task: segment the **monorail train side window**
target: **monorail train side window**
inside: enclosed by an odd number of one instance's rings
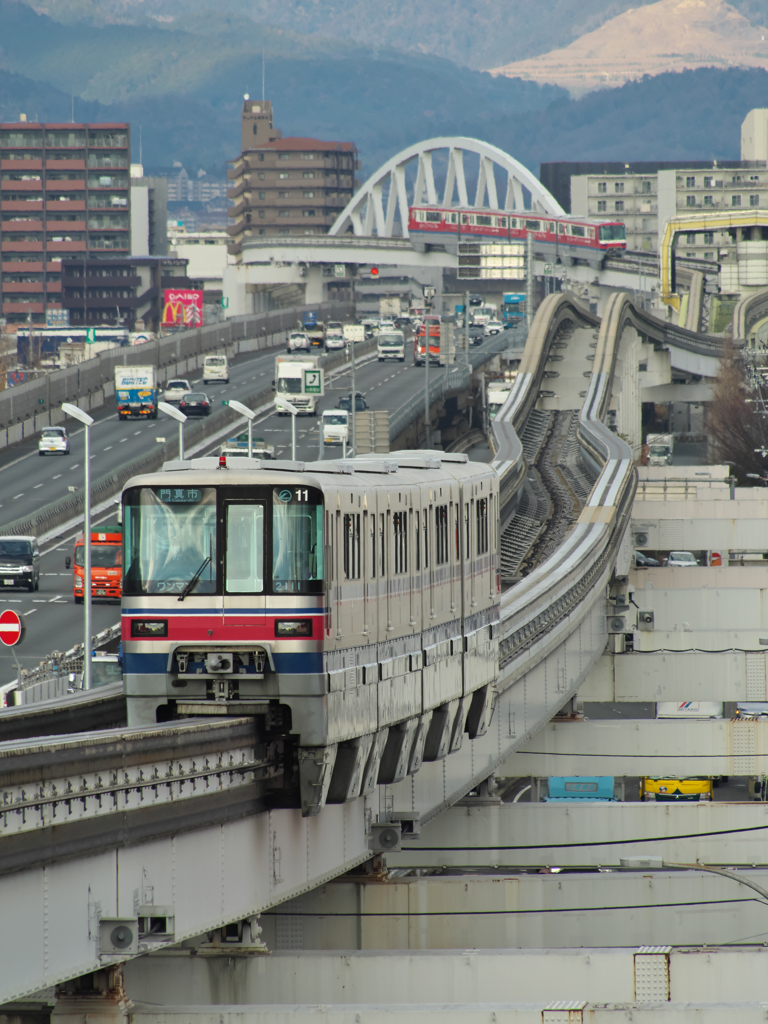
[[[430,550],[429,543],[429,519],[426,507],[423,511],[422,521],[423,519],[423,540],[424,562],[424,569],[429,569],[429,554]]]
[[[465,558],[469,559],[470,553],[470,507],[468,501],[464,506],[465,537]]]
[[[379,546],[380,552],[379,556],[380,564],[380,576],[386,577],[387,573],[386,562],[385,533],[385,516],[382,512],[380,515],[379,536]]]
[[[421,566],[421,549],[420,526],[420,513],[417,509],[413,514],[415,518],[414,540],[415,540],[414,550],[415,562],[415,569],[420,572]]]
[[[225,587],[228,593],[263,593],[264,589],[263,557],[264,541],[264,506],[260,504],[229,503],[226,510],[226,564]]]
[[[481,555],[488,552],[488,498],[477,498],[476,503],[477,535],[477,554]]]
[[[459,521],[459,508],[458,504],[454,505],[452,502],[451,506],[453,510],[455,543],[455,559],[457,563],[460,562],[460,544]]]
[[[448,509],[447,505],[435,506],[436,554],[436,565],[446,564],[449,558],[449,530]]]
[[[294,487],[275,487],[273,491],[272,514],[272,583],[274,591],[281,593],[288,592],[316,593],[322,589],[324,575],[323,560],[323,516],[322,493],[312,488]]]
[[[122,591],[127,595],[156,594],[213,594],[217,591],[216,490],[211,487],[138,487],[128,490],[124,497],[124,557],[125,575]]]
[[[440,222],[442,219],[442,214],[437,211],[426,211],[426,221],[431,222]]]
[[[407,511],[394,512],[393,519],[393,544],[394,574],[401,574],[407,572],[408,566],[408,538],[407,534],[408,526],[408,515]]]
[[[361,574],[360,566],[361,554],[360,519],[360,513],[348,513],[343,515],[343,562],[344,578],[349,579],[359,579]]]
[[[370,578],[376,578],[377,565],[376,554],[376,536],[377,518],[376,513],[372,513],[369,518],[368,528],[369,532],[370,548]]]

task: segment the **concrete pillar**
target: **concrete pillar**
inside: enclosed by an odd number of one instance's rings
[[[50,1019],[52,1024],[127,1024],[133,1004],[128,998],[125,989],[122,964],[115,965],[72,980],[56,987],[56,1003]]]
[[[322,266],[307,266],[306,271],[305,298],[305,304],[310,305],[319,304],[324,301],[324,289],[322,277]]]

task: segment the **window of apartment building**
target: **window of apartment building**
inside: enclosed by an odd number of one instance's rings
[[[290,229],[286,228],[281,228],[277,231],[279,235],[289,235],[290,233]]]
[[[705,245],[714,245],[714,232],[705,232],[703,237],[703,241]]]
[[[312,198],[315,196],[315,192],[311,190],[305,190],[303,193],[303,197],[306,198]]]
[[[643,181],[641,184],[641,194],[650,194],[652,189],[652,185],[651,181]]]
[[[607,202],[604,200],[598,200],[597,206],[598,212],[606,212],[607,208]]]
[[[686,237],[686,244],[690,246],[696,245],[696,233],[689,233]]]
[[[696,207],[696,199],[695,195],[687,195],[686,198],[686,207]]]
[[[704,254],[704,258],[708,260],[713,260],[714,258],[714,253],[712,252],[705,252]]]
[[[316,209],[306,209],[302,211],[303,217],[312,217],[316,216]]]
[[[261,201],[262,200],[266,199],[266,192],[262,191],[258,192],[258,197]]]
[[[749,198],[751,207],[758,207],[760,204],[760,198],[759,194],[752,194]]]
[[[686,176],[686,188],[695,188],[696,184],[695,177],[693,176]]]
[[[616,200],[615,203],[615,212],[624,212],[624,200]]]
[[[265,180],[266,174],[265,176],[265,172],[259,172],[258,175],[258,179],[261,180]]]
[[[258,158],[259,162],[264,162],[265,158],[265,154],[261,153],[259,155],[258,153]],[[254,126],[254,131],[256,128],[256,126]]]
[[[597,189],[599,193],[607,193],[607,182],[598,182]]]
[[[751,175],[748,180],[752,183],[759,183],[759,175]]]
[[[305,160],[314,160],[316,155],[315,153],[303,153],[305,154],[300,154],[301,158]]]
[[[742,198],[741,195],[732,195],[731,200],[732,207],[740,207]]]
[[[251,213],[247,213],[245,217],[246,224],[247,223],[251,223]]]
[[[705,188],[709,188],[714,187],[714,176],[704,176],[703,183]]]
[[[291,211],[289,210],[281,210],[277,213],[279,217],[286,218],[291,216]]]
[[[304,171],[302,176],[306,179],[311,179],[315,177],[315,172],[313,171]]]
[[[265,211],[263,210],[259,210],[259,218],[265,218]]]
[[[731,180],[733,185],[734,184],[740,184],[742,180],[742,179],[741,175],[734,175]]]
[[[284,161],[290,160],[292,154],[288,153],[279,153],[278,155],[278,159]]]
[[[280,180],[288,179],[290,176],[290,172],[280,172],[278,176]]]
[[[261,228],[258,231],[258,235],[264,235],[265,233],[265,229]]]
[[[614,190],[616,194],[620,194],[624,193],[625,187],[623,182],[614,182]]]
[[[714,197],[711,195],[705,195],[703,201],[704,206],[714,206]]]
[[[286,191],[279,191],[278,194],[278,198],[287,198],[289,197],[289,193],[286,189]]]

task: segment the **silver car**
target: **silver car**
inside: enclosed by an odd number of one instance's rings
[[[189,381],[184,379],[174,379],[167,382],[163,396],[164,401],[170,403],[178,403],[184,395],[193,390]]]

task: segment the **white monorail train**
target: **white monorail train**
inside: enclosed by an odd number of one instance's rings
[[[461,454],[407,451],[340,462],[312,463],[204,458],[166,464],[162,472],[131,479],[123,492],[124,568],[122,635],[129,726],[200,714],[256,715],[262,737],[283,742],[297,766],[302,813],[316,814],[326,802],[344,802],[417,772],[423,761],[440,759],[489,728],[498,663],[499,577],[499,489],[496,471]]]

